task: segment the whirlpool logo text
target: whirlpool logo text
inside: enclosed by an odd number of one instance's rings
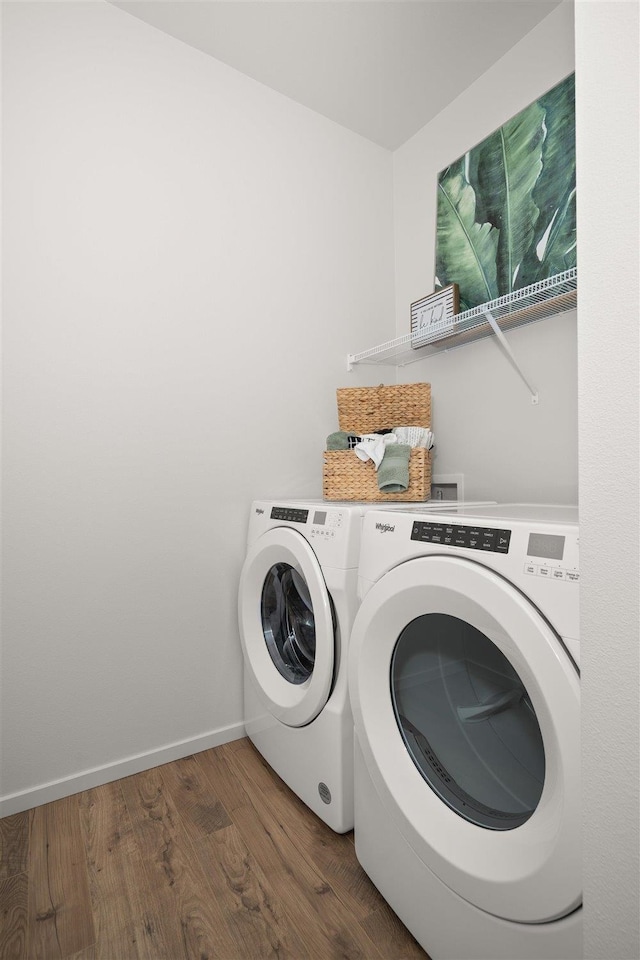
[[[395,525],[391,525],[387,523],[377,522],[375,526],[377,530],[382,533],[393,532],[395,529]]]

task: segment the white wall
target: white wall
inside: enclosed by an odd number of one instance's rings
[[[533,406],[529,392],[494,338],[463,347],[399,369],[401,383],[424,379],[432,384],[434,433],[436,437],[434,473],[464,473],[466,498],[486,498],[501,501],[574,502],[578,499],[576,315],[576,311],[512,331],[506,337],[525,374],[539,392],[539,405]],[[396,310],[398,335],[410,332],[410,303],[433,291],[435,254],[436,193],[437,173],[574,70],[574,44],[572,4],[565,4],[554,11],[431,122],[394,153],[394,191],[396,254]]]
[[[392,335],[393,270],[391,154],[103,2],[4,4],[4,606],[2,811],[3,815],[242,734],[241,661],[236,620],[236,595],[250,501],[257,496],[320,496],[324,436],[336,428],[335,386],[378,381],[380,372],[362,369],[346,378],[346,353]]]
[[[579,355],[582,669],[583,725],[585,958],[593,959],[637,960],[640,955],[640,756],[640,675],[639,462],[639,216],[639,20],[637,3],[579,0],[576,5],[576,45],[579,256],[580,260]]]

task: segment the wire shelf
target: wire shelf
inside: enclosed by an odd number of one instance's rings
[[[494,331],[488,316],[504,331],[571,310],[577,306],[577,267],[564,272],[458,314],[451,320],[426,330],[422,328],[359,353],[347,355],[348,369],[354,364],[390,364],[402,366],[418,361],[440,352],[493,335]]]

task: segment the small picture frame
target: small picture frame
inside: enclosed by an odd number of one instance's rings
[[[415,349],[438,340],[453,331],[454,317],[459,311],[459,299],[458,286],[455,282],[411,304],[411,346]]]

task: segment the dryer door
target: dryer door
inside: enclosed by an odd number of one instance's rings
[[[581,903],[580,808],[580,719],[578,671],[554,631],[527,599],[507,581],[481,564],[457,557],[431,556],[407,561],[383,576],[366,595],[355,620],[350,646],[349,682],[356,730],[372,779],[397,826],[420,858],[451,889],[481,909],[502,918],[529,923],[546,922],[571,912]],[[551,581],[549,589],[576,586]]]
[[[331,691],[335,654],[335,635],[331,602],[318,561],[307,540],[291,528],[271,529],[257,541],[249,551],[241,573],[239,593],[239,622],[245,665],[273,715],[285,724],[297,727],[311,722],[323,708]]]

